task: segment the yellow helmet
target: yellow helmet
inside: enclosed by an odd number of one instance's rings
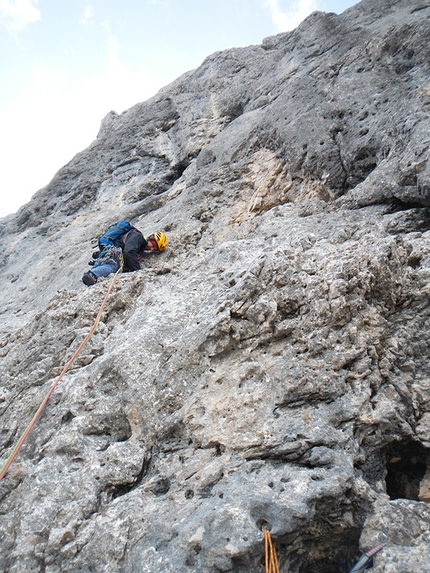
[[[164,251],[166,247],[168,242],[168,238],[165,233],[158,231],[153,234],[153,235],[157,244],[159,252],[160,251]]]

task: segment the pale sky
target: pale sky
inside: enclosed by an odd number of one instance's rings
[[[0,218],[10,214],[29,201],[36,191],[48,184],[58,170],[95,139],[102,119],[111,109],[119,113],[155,95],[159,89],[186,72],[199,66],[205,58],[216,51],[262,43],[265,37],[293,29],[314,10],[341,13],[357,0],[0,0],[0,193]]]

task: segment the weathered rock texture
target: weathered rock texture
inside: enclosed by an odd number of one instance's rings
[[[89,289],[81,284],[94,238],[118,218],[128,218],[145,233],[163,228],[170,236],[169,248],[161,256],[148,256],[140,272],[122,275],[115,285],[96,335],[54,392],[42,416],[0,487],[1,571],[9,572],[210,573],[264,571],[263,528],[270,528],[284,573],[346,573],[362,552],[381,542],[387,544],[374,560],[374,573],[418,573],[430,570],[430,352],[430,163],[429,159],[430,107],[430,5],[424,0],[366,0],[341,15],[314,13],[294,31],[266,39],[262,45],[216,53],[146,102],[104,120],[97,140],[68,164],[16,214],[0,221],[2,244],[0,288],[2,330],[1,353],[1,450],[4,461],[55,379],[92,324],[109,282],[105,279]]]

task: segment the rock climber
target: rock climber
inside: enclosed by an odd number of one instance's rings
[[[146,238],[142,234],[138,229],[132,227],[132,229],[120,237],[116,243],[116,244],[122,248],[124,260],[124,270],[130,272],[140,270],[140,260],[144,252],[159,252],[164,251],[168,243],[168,239],[165,233],[158,231]]]
[[[140,270],[140,260],[144,252],[160,252],[164,251],[168,243],[168,239],[165,233],[158,231],[150,235],[146,239],[138,229],[133,228],[114,240],[115,245],[108,245],[100,252],[93,255],[94,262],[89,263],[93,265],[93,269],[85,273],[82,278],[85,285],[90,286],[96,283],[99,277],[105,277],[112,273],[117,272],[123,260],[124,272],[132,272]]]

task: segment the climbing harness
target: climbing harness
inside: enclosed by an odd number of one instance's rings
[[[373,556],[381,550],[386,544],[380,544],[370,550],[361,556],[361,557],[354,567],[350,571],[349,573],[361,573],[373,565]]]
[[[266,573],[280,573],[278,560],[277,557],[276,550],[273,543],[271,538],[270,533],[267,529],[264,530],[265,546],[265,559]]]
[[[49,398],[62,378],[89,340],[96,329],[99,323],[103,309],[117,277],[123,269],[123,261],[121,255],[120,260],[120,267],[111,280],[109,287],[101,305],[95,320],[89,331],[71,358],[64,367],[62,371],[52,385],[46,396],[29,424],[12,451],[1,470],[0,475],[0,482],[7,472],[29,434],[43,410]]]

